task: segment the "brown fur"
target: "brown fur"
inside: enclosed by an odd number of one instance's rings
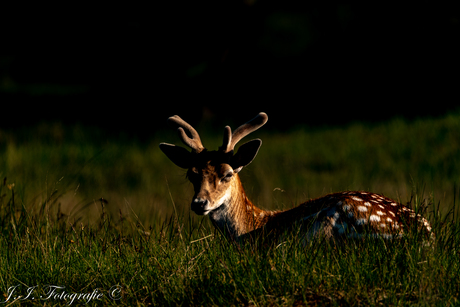
[[[388,238],[402,235],[413,225],[433,237],[429,222],[409,208],[379,194],[359,191],[350,191],[330,194],[316,199],[310,200],[292,209],[283,211],[267,211],[254,206],[247,197],[237,172],[252,161],[258,152],[261,143],[258,139],[242,144],[235,155],[234,146],[242,137],[264,125],[268,118],[265,113],[260,113],[255,118],[240,127],[231,135],[230,127],[225,127],[224,142],[219,151],[207,151],[203,146],[197,132],[177,115],[168,120],[178,127],[179,134],[183,142],[192,148],[192,152],[170,144],[163,143],[159,146],[169,158],[179,166],[188,169],[187,175],[194,187],[195,193],[191,206],[196,213],[208,215],[215,226],[231,238],[239,238],[252,233],[264,233],[276,235],[292,230],[301,231],[308,238],[319,235],[329,238],[345,237],[358,238],[367,235]]]
[[[258,208],[248,199],[238,175],[236,173],[226,188],[232,196],[227,203],[220,205],[225,207],[224,214],[215,216],[210,212],[210,217],[216,227],[231,237],[237,238],[265,226],[264,232],[281,233],[291,230],[294,226],[301,229],[307,236],[322,235],[329,238],[342,236],[353,237],[359,237],[363,235],[381,235],[388,238],[401,235],[415,223],[417,228],[423,229],[427,234],[432,232],[428,221],[413,211],[413,210],[379,194],[360,191],[351,191],[331,194],[305,202],[297,207],[283,211],[269,211]],[[215,184],[200,184],[200,193],[203,193],[206,187],[215,187]],[[213,198],[211,193],[207,192],[202,195]],[[220,189],[214,189],[215,194]]]

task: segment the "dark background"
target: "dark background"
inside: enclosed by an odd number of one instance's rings
[[[340,125],[352,120],[379,121],[394,116],[414,117],[440,115],[459,106],[460,36],[460,10],[456,2],[424,1],[417,3],[384,2],[254,1],[192,1],[188,0],[147,4],[113,4],[103,7],[68,4],[46,7],[16,7],[2,10],[0,21],[1,54],[0,59],[0,128],[31,126],[46,120],[96,125],[116,133],[123,131],[147,136],[153,129],[165,126],[165,118],[177,113],[193,124],[203,119],[245,121],[260,111],[266,111],[276,127],[280,129],[296,124],[323,125]]]

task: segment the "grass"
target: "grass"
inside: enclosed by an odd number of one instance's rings
[[[236,246],[224,240],[206,224],[184,227],[184,217],[173,217],[163,223],[160,231],[154,232],[144,228],[138,219],[122,216],[115,219],[103,212],[104,202],[100,201],[101,213],[98,222],[88,226],[73,223],[61,216],[56,208],[43,204],[43,212],[32,217],[26,210],[14,212],[14,188],[9,191],[7,183],[3,188],[0,247],[0,286],[4,292],[4,302],[8,297],[7,288],[18,285],[13,294],[26,296],[28,288],[35,287],[27,299],[15,301],[16,305],[48,305],[83,304],[86,300],[62,296],[63,291],[74,295],[98,292],[104,296],[89,302],[96,305],[146,306],[151,305],[390,305],[424,304],[429,305],[458,305],[460,264],[458,260],[460,248],[460,224],[457,215],[443,218],[433,216],[437,240],[436,246],[426,247],[418,240],[416,232],[405,238],[393,241],[375,240],[351,241],[343,246],[337,246],[332,242],[316,240],[305,245],[299,244],[299,239],[294,234],[280,244],[275,244],[262,250],[255,245]],[[119,286],[121,299],[113,300],[109,295],[114,286]],[[47,285],[66,287],[49,298],[50,289]],[[4,305],[14,301],[11,297]]]
[[[354,124],[344,128],[307,129],[300,127],[288,132],[259,132],[264,144],[256,160],[241,173],[248,194],[263,208],[286,208],[328,192],[349,189],[371,190],[407,202],[414,208],[428,208],[426,215],[433,225],[437,238],[435,246],[426,247],[418,240],[416,231],[403,239],[391,241],[375,240],[351,241],[342,247],[331,242],[315,240],[303,246],[294,234],[282,242],[261,250],[257,245],[237,246],[226,241],[214,230],[207,219],[194,216],[188,209],[192,191],[183,173],[163,157],[157,148],[159,141],[178,142],[175,133],[161,132],[149,142],[110,139],[100,130],[91,130],[90,137],[84,127],[64,127],[60,125],[44,125],[26,133],[0,132],[0,173],[7,178],[0,183],[0,287],[4,302],[15,285],[13,295],[3,305],[51,306],[82,305],[92,295],[102,294],[99,299],[93,298],[88,305],[146,306],[151,305],[353,305],[459,305],[460,291],[460,229],[458,203],[458,186],[460,139],[460,113],[452,113],[442,118],[407,121],[399,119],[376,125]],[[206,146],[216,148],[220,141],[219,136],[202,136]],[[13,298],[20,294],[26,297],[28,289],[31,295],[23,300]],[[58,289],[46,285],[66,287]]]

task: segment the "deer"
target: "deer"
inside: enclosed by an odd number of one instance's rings
[[[190,151],[180,146],[162,142],[159,147],[170,160],[179,167],[187,170],[186,176],[193,186],[194,194],[190,209],[199,215],[208,215],[213,225],[224,235],[233,239],[239,239],[255,233],[278,234],[288,231],[300,231],[308,239],[318,236],[332,239],[349,238],[378,237],[386,239],[404,236],[414,226],[432,240],[434,236],[430,223],[418,213],[406,206],[383,195],[364,191],[348,191],[332,193],[315,199],[311,199],[291,209],[269,211],[257,207],[248,199],[239,176],[240,171],[254,160],[262,144],[261,139],[254,139],[243,144],[235,152],[235,146],[246,136],[263,126],[268,120],[267,113],[261,112],[253,119],[242,125],[233,132],[229,126],[224,127],[223,144],[215,151],[208,151],[203,145],[197,131],[189,124],[177,115],[168,118],[168,122],[177,129],[181,141],[192,150]]]

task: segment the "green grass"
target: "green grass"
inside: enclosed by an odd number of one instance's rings
[[[338,246],[332,242],[315,240],[304,246],[294,234],[279,244],[263,247],[252,244],[236,246],[224,240],[207,224],[185,227],[183,217],[173,217],[163,223],[160,231],[153,232],[146,228],[134,217],[122,216],[113,219],[102,210],[104,203],[100,201],[101,212],[98,222],[88,226],[67,221],[52,204],[56,199],[50,198],[48,204],[42,204],[43,212],[31,217],[26,210],[14,211],[14,191],[3,185],[0,245],[0,285],[6,301],[8,287],[19,285],[15,294],[27,295],[27,289],[37,286],[28,299],[15,301],[16,305],[64,305],[71,302],[59,296],[49,297],[47,285],[64,286],[66,292],[72,294],[99,292],[104,296],[90,304],[135,306],[160,305],[297,305],[301,304],[322,305],[410,305],[415,304],[436,305],[459,304],[460,244],[460,224],[457,215],[441,220],[439,216],[431,216],[437,236],[437,245],[428,247],[418,240],[416,232],[402,239],[392,241],[376,240],[350,241]],[[112,300],[107,294],[116,284],[121,290],[122,300]],[[86,302],[81,299],[73,303],[78,306]]]
[[[37,286],[29,298],[11,305],[67,305],[71,297],[55,296],[45,300],[48,285],[61,286],[70,294],[101,292],[103,296],[88,305],[123,305],[127,306],[168,305],[385,305],[460,305],[460,226],[458,204],[460,165],[460,112],[440,118],[408,121],[397,119],[374,125],[356,123],[343,128],[308,129],[300,127],[287,132],[261,131],[253,134],[265,141],[258,156],[242,173],[243,184],[254,202],[264,208],[289,208],[309,198],[340,190],[368,190],[386,195],[418,208],[428,206],[426,216],[433,224],[437,239],[435,246],[427,247],[418,240],[416,231],[403,239],[391,241],[376,240],[354,241],[338,246],[331,242],[316,240],[303,245],[295,235],[264,249],[256,245],[236,246],[222,239],[206,218],[194,216],[188,208],[193,192],[182,171],[167,160],[157,148],[160,141],[180,144],[175,133],[159,131],[148,141],[134,141],[125,136],[119,138],[107,137],[102,130],[46,124],[22,132],[0,131],[0,173],[5,180],[0,183],[0,277],[1,301],[7,300],[7,289],[17,285],[16,294],[27,295],[27,289]],[[204,145],[217,149],[221,140],[219,134],[203,134]],[[113,301],[107,292],[115,285],[120,285],[122,299]],[[86,301],[79,299],[71,305],[81,305]]]

